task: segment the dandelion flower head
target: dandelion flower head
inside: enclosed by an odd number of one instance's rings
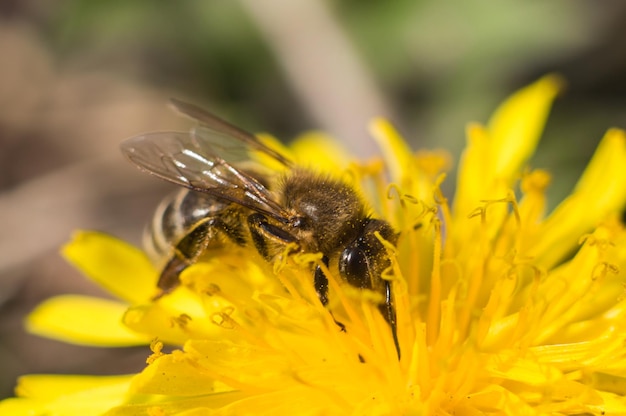
[[[112,377],[31,375],[20,378],[16,397],[0,403],[0,414],[202,415],[291,414],[316,415],[446,415],[508,414],[523,415],[626,414],[626,236],[618,216],[626,201],[626,134],[617,128],[608,131],[572,193],[549,213],[545,195],[551,179],[547,171],[530,168],[528,162],[540,137],[548,112],[562,81],[550,75],[515,93],[500,106],[487,125],[470,124],[467,129],[467,146],[458,165],[457,191],[449,201],[440,190],[450,160],[444,152],[412,152],[388,122],[374,119],[369,130],[381,149],[382,158],[355,162],[322,134],[308,134],[286,149],[265,136],[263,140],[306,166],[310,165],[353,186],[369,204],[373,216],[388,221],[398,233],[397,245],[380,238],[391,264],[382,276],[391,283],[398,339],[379,310],[380,294],[351,287],[328,268],[329,304],[323,307],[312,284],[312,266],[326,267],[318,253],[288,253],[270,264],[248,247],[230,247],[191,266],[181,274],[182,285],[171,293],[154,300],[157,270],[142,251],[112,237],[92,232],[80,232],[62,251],[67,259],[119,299],[106,300],[75,296],[56,297],[42,304],[27,319],[31,332],[76,343],[103,346],[150,345],[146,366],[139,374]]]

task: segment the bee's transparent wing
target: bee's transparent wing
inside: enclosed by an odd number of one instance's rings
[[[144,134],[124,141],[121,145],[122,152],[136,165],[141,169],[166,180],[193,190],[210,194],[265,214],[284,222],[287,218],[286,211],[275,201],[273,193],[250,173],[238,169],[230,164],[246,160],[245,155],[249,146],[225,132],[208,130],[203,130],[201,135],[194,129],[191,133],[179,132],[161,132]]]
[[[195,105],[175,99],[170,100],[174,108],[182,114],[197,121],[200,124],[192,130],[192,134],[205,143],[210,143],[210,145],[223,159],[232,164],[250,159],[250,151],[261,152],[279,162],[287,167],[293,167],[293,163],[288,158],[260,142],[256,136],[230,123]]]

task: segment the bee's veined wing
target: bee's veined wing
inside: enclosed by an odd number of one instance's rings
[[[285,156],[263,144],[256,136],[218,117],[204,109],[193,104],[188,103],[175,99],[169,99],[174,108],[182,114],[198,122],[199,126],[195,127],[191,132],[201,140],[210,142],[212,147],[219,152],[218,154],[231,164],[240,161],[250,159],[250,151],[252,150],[263,153],[287,167],[293,168],[293,162]]]
[[[128,139],[121,144],[121,150],[130,160],[141,169],[166,180],[193,190],[210,194],[265,214],[283,222],[287,221],[287,214],[280,204],[275,201],[274,195],[251,174],[235,168],[226,158],[237,162],[238,155],[246,148],[234,143],[239,143],[225,134],[198,135],[193,132],[156,132],[138,136]]]

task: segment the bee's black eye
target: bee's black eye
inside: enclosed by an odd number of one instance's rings
[[[339,259],[339,270],[343,278],[351,285],[362,289],[371,288],[370,269],[370,261],[367,248],[362,240],[363,239],[358,239],[343,250]]]
[[[379,238],[381,237],[388,241],[395,243],[397,238],[389,224],[380,220],[372,219],[366,219],[356,239],[349,243],[340,254],[338,267],[342,278],[351,285],[363,289],[371,289],[384,294],[384,283],[382,276],[385,269],[390,265],[384,245]]]

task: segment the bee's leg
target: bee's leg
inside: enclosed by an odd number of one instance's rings
[[[384,290],[385,302],[379,305],[379,310],[383,316],[390,326],[393,338],[397,353],[398,359],[400,359],[401,353],[398,340],[397,333],[397,325],[395,309],[393,305],[392,299],[391,286],[391,282],[386,280]]]
[[[328,291],[329,287],[328,278],[324,274],[322,268],[316,265],[314,273],[314,287],[317,293],[319,299],[321,303],[325,306],[327,306],[329,300],[328,297]],[[344,324],[337,320],[333,317],[335,323],[340,329],[342,332],[346,331]],[[322,257],[323,264],[328,267],[329,263],[327,256]]]
[[[270,223],[265,216],[259,213],[255,213],[248,216],[248,225],[253,242],[258,252],[267,260],[271,260],[275,251],[277,251],[270,246],[273,245],[283,247],[287,244],[297,242],[296,238],[288,232],[276,225]]]
[[[320,266],[316,266],[314,273],[314,286],[320,301],[325,307],[328,303],[328,285],[329,285],[327,277],[324,274]],[[328,268],[328,259],[325,255],[322,260]]]
[[[152,300],[156,300],[169,293],[177,287],[180,283],[179,276],[182,271],[190,264],[178,255],[174,255],[167,263],[160,275],[156,286],[161,290]]]
[[[217,232],[227,236],[236,243],[242,245],[240,232],[231,228],[222,218],[216,216],[206,218],[194,225],[194,228],[187,233],[176,245],[172,256],[164,268],[158,280],[157,287],[162,291],[154,298],[157,299],[174,290],[180,283],[180,273],[189,266],[197,261],[198,257],[206,250],[208,246],[216,237]]]

